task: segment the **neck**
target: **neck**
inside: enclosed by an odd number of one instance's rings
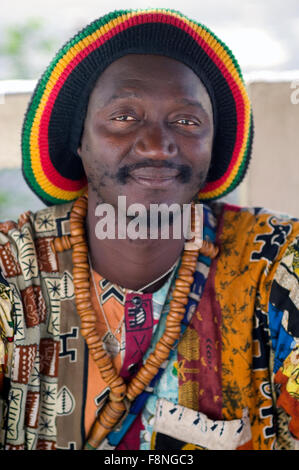
[[[93,269],[106,279],[114,283],[131,290],[138,290],[158,278],[169,270],[179,257],[184,247],[184,240],[183,236],[179,239],[153,239],[133,240],[129,238],[119,239],[112,239],[106,238],[102,240],[97,237],[95,227],[99,220],[95,215],[95,211],[97,204],[94,198],[90,194],[88,202],[88,211],[86,219],[86,227],[89,249],[89,254]],[[158,282],[152,284],[145,292],[153,292],[162,286],[166,280],[167,276],[161,278]]]

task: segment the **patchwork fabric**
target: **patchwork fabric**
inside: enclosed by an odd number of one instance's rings
[[[199,258],[182,328],[183,338],[173,350],[158,379],[146,392],[145,400],[133,405],[121,435],[115,429],[100,448],[181,449],[221,448],[223,438],[216,432],[236,432],[233,449],[296,449],[299,439],[298,344],[298,295],[299,223],[258,209],[247,210],[221,204],[205,207],[205,231],[208,238],[212,239],[216,228],[216,242],[220,247],[220,255],[212,262],[203,256]],[[56,254],[50,251],[50,241],[55,237],[69,234],[69,219],[71,204],[44,209],[36,214],[25,213],[17,223],[0,224],[0,359],[1,397],[0,402],[1,444],[4,449],[82,449],[91,425],[109,392],[89,354],[80,332],[80,322],[75,306],[71,251]],[[153,312],[152,341],[144,356],[145,359],[164,330],[173,284],[174,276],[151,299]],[[125,361],[126,321],[119,333],[121,353],[113,359],[119,372]],[[194,440],[189,429],[198,416],[209,432]],[[167,413],[180,422],[178,426],[167,426]],[[121,318],[115,318],[110,327],[116,329]],[[240,434],[235,430],[247,421]],[[135,320],[142,319],[138,311]],[[178,420],[181,412],[184,420]],[[97,283],[101,278],[96,274]]]
[[[61,281],[55,254],[49,250],[50,242],[58,234],[55,223],[46,231],[37,233],[35,227],[42,216],[42,212],[37,214],[25,213],[19,219],[18,224],[12,223],[0,224],[0,268],[5,278],[7,298],[0,301],[0,321],[4,326],[1,338],[6,351],[2,372],[3,383],[1,397],[1,446],[7,450],[20,449],[56,448],[56,407],[57,391],[59,324],[60,312],[60,300],[57,292],[50,288]],[[59,218],[61,211],[55,215]],[[55,328],[51,321],[55,320]]]
[[[269,310],[272,314],[272,321],[270,325],[275,358],[274,363],[275,382],[277,385],[277,393],[278,395],[277,404],[285,410],[291,418],[289,428],[293,436],[299,440],[299,420],[298,416],[299,410],[299,324],[298,320],[299,304],[299,238],[297,238],[288,248],[282,261],[276,273],[270,298],[270,305]]]
[[[275,372],[295,346],[298,341],[294,326],[291,332],[283,318],[292,318],[291,325],[299,326],[298,305],[290,304],[289,297],[298,297],[299,287],[294,281],[285,280],[286,290],[277,289],[278,279],[285,263],[290,263],[290,249],[296,259],[294,248],[296,241],[287,249],[289,236],[298,237],[298,225],[262,210],[246,211],[234,206],[225,206],[218,220],[217,241],[221,249],[221,254],[212,264],[203,296],[186,334],[178,347],[179,404],[203,413],[216,420],[226,420],[241,419],[243,410],[248,407],[251,422],[253,449],[293,448],[294,444],[291,434],[281,442],[278,436],[278,420],[282,418],[276,411],[276,394],[273,381]],[[284,303],[291,315],[285,311],[273,317],[273,300],[277,305]],[[293,412],[298,423],[299,415]]]
[[[61,303],[61,326],[60,339],[61,345],[60,349],[59,370],[58,414],[57,418],[58,436],[57,445],[59,449],[79,449],[83,446],[96,415],[103,405],[109,391],[85,345],[82,337],[79,333],[80,321],[72,302],[67,300]],[[123,290],[115,292],[115,287],[95,273],[96,282],[99,286],[100,297],[105,296],[106,301],[114,311],[114,316],[108,321],[112,332],[120,325],[121,318],[124,314],[124,307],[126,296]],[[152,332],[156,331],[162,311],[165,306],[172,279],[171,276],[161,289],[148,298],[152,297],[153,321]],[[123,322],[121,330],[115,335],[121,344],[121,353],[113,359],[115,369],[120,373],[129,362],[126,358],[127,354],[126,345],[127,338]],[[97,328],[101,336],[108,330],[97,302],[95,293],[92,288],[92,298],[94,307],[98,315]],[[134,428],[134,449],[138,440],[138,433],[142,426],[138,419],[136,423],[138,429]],[[68,252],[66,257],[60,255],[63,269],[67,267],[65,263],[72,253]],[[103,444],[104,448],[111,448],[110,444],[106,440]],[[130,301],[133,294],[127,294]],[[126,375],[133,371],[126,369]],[[130,347],[127,352],[130,358]],[[73,381],[75,376],[77,380]]]

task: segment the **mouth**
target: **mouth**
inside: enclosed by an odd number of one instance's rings
[[[176,179],[180,174],[178,169],[162,167],[160,168],[149,166],[145,167],[139,168],[129,171],[129,176],[136,182],[141,185],[148,187],[152,189],[162,189],[167,187],[174,183]]]

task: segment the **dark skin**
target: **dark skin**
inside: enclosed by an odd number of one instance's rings
[[[79,154],[88,180],[88,198],[87,230],[90,256],[93,268],[105,278],[128,289],[137,290],[163,274],[175,263],[184,247],[184,239],[152,240],[111,239],[99,240],[95,233],[95,227],[99,219],[94,215],[97,205],[102,202],[113,205],[117,214],[117,198],[121,195],[127,197],[127,207],[133,203],[141,203],[148,209],[151,203],[186,204],[193,200],[204,183],[210,166],[213,138],[213,117],[211,101],[205,87],[192,70],[180,62],[166,57],[150,55],[128,55],[112,63],[99,78],[89,100]],[[166,279],[161,280],[146,291],[154,292]]]

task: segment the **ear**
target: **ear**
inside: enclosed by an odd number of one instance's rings
[[[77,153],[82,160],[82,151],[81,142],[80,145],[77,149]]]

